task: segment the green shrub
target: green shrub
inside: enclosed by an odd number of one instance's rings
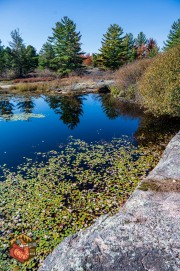
[[[163,53],[156,57],[146,71],[144,75],[141,79],[138,85],[139,91],[142,96],[142,100],[143,104],[148,111],[153,113],[153,114],[158,116],[163,115],[180,116],[180,55],[180,45],[177,46]]]
[[[111,89],[112,94],[117,95],[115,96],[123,97],[127,99],[135,99],[137,95],[137,86],[136,86],[138,81],[141,77],[144,72],[151,62],[153,60],[147,59],[140,59],[142,60],[137,60],[132,63],[126,65],[121,68],[117,71],[115,73],[116,86],[115,86],[112,88]]]

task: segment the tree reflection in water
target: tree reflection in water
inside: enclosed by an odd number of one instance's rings
[[[60,120],[62,120],[64,124],[65,124],[69,127],[68,128],[72,130],[79,124],[80,120],[80,116],[84,115],[83,114],[83,110],[82,108],[83,104],[83,100],[84,100],[83,96],[48,96],[47,98],[46,96],[46,101],[56,114],[60,115]]]
[[[103,112],[107,115],[109,119],[114,119],[120,116],[126,116],[132,118],[139,118],[139,124],[138,129],[135,133],[134,136],[139,144],[144,145],[144,146],[150,143],[156,144],[160,144],[161,142],[165,142],[165,140],[169,141],[169,139],[179,131],[180,127],[180,118],[174,118],[167,116],[157,118],[150,114],[144,113],[145,110],[136,105],[132,103],[123,102],[111,96],[111,94],[104,95],[100,95],[96,97],[102,103]]]
[[[139,144],[145,145],[150,142],[159,144],[157,143],[161,141],[161,139],[168,135],[172,136],[179,131],[180,127],[180,118],[175,118],[165,117],[157,118],[149,114],[145,114],[143,109],[141,109],[136,105],[118,100],[109,94],[103,94],[99,95],[93,95],[93,99],[97,100],[101,105],[103,111],[109,119],[113,120],[121,116],[126,116],[129,118],[139,118],[139,124],[138,129],[135,133],[134,136]],[[80,95],[76,96],[44,96],[45,100],[54,111],[54,112],[60,116],[60,120],[72,130],[80,123],[80,118],[83,114],[83,103],[86,98],[86,95]],[[35,106],[36,101],[36,97],[24,96],[15,97],[2,95],[0,98],[0,119],[5,119],[3,120],[10,121],[13,117],[16,109],[24,114],[31,114]]]
[[[168,142],[171,138],[173,136],[180,130],[180,118],[174,118],[166,116],[157,118],[151,115],[144,114],[144,115],[141,119],[138,129],[135,133],[134,135],[137,140],[138,143],[144,146],[151,143],[158,145],[162,142],[168,143]]]
[[[3,117],[8,121],[9,120],[10,120],[13,115],[14,104],[11,101],[11,97],[5,97],[7,98],[0,99],[0,117],[4,118]]]
[[[1,96],[0,101],[0,118],[5,120],[8,121],[12,120],[14,115],[16,115],[14,111],[17,110],[25,114],[31,114],[33,111],[35,104],[34,100],[33,102],[33,97],[27,96],[18,96],[14,98],[10,96]]]
[[[20,100],[17,104],[17,108],[21,110],[20,111],[26,114],[28,114],[32,113],[34,108],[35,104],[32,99],[31,97],[25,97],[21,99]]]
[[[121,101],[114,97],[110,94],[104,94],[97,96],[97,98],[101,103],[103,111],[107,116],[110,119],[114,119],[121,115],[133,118],[135,118],[139,117],[143,115],[143,110],[138,107],[138,106],[134,104]]]

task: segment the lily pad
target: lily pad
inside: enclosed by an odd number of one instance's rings
[[[45,115],[41,114],[27,113],[21,113],[17,114],[12,114],[14,115],[5,114],[2,116],[0,116],[0,121],[8,120],[15,121],[24,121],[28,120],[32,118],[45,118]]]
[[[12,172],[4,165],[0,168],[3,172],[5,180],[0,183],[0,193],[1,197],[0,208],[0,225],[1,229],[0,242],[0,266],[2,266],[2,270],[12,270],[15,263],[9,254],[9,241],[16,236],[23,233],[32,237],[37,242],[37,256],[24,264],[19,264],[22,271],[37,270],[39,265],[42,261],[65,237],[91,225],[100,215],[108,213],[115,214],[123,205],[140,182],[158,161],[161,154],[156,148],[135,147],[129,138],[120,139],[116,138],[109,142],[90,144],[80,140],[75,140],[71,137],[67,145],[62,145],[58,151],[51,151],[47,153],[38,153],[40,163],[27,158],[25,163],[18,166],[16,171]]]

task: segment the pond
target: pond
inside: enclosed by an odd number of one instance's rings
[[[25,263],[19,265],[23,271],[37,271],[41,262],[65,237],[89,226],[102,214],[115,214],[126,201],[140,182],[157,163],[162,153],[161,145],[165,148],[164,139],[168,136],[167,141],[177,132],[180,126],[179,119],[159,119],[143,113],[139,108],[133,105],[119,101],[110,95],[89,94],[78,96],[59,96],[55,95],[25,96],[12,96],[8,95],[0,97],[0,163],[2,175],[0,171],[0,193],[1,197],[0,206],[0,216],[1,228],[0,241],[3,245],[0,249],[0,265],[2,270],[13,270],[17,264],[9,254],[9,245],[14,236],[24,233],[37,242],[37,252],[36,257]]]
[[[109,94],[103,95],[90,94],[78,96],[32,96],[1,96],[0,103],[0,165],[6,164],[9,167],[15,167],[24,162],[25,157],[31,158],[36,161],[38,152],[47,152],[51,150],[57,150],[59,146],[66,143],[69,137],[83,140],[89,143],[97,141],[108,141],[114,138],[119,138],[125,135],[131,138],[136,143],[134,135],[139,127],[141,112],[133,109],[132,105],[128,106],[123,103],[117,103]]]

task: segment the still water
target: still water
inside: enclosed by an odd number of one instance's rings
[[[141,114],[134,111],[131,105],[119,104],[109,95],[88,94],[74,97],[56,96],[0,96],[0,165],[7,164],[8,167],[15,167],[24,162],[25,157],[31,158],[36,161],[38,152],[47,152],[51,150],[57,150],[61,144],[65,144],[70,136],[89,142],[102,141],[109,141],[114,137],[118,138],[125,135],[133,139],[135,143],[134,135],[138,128]]]

